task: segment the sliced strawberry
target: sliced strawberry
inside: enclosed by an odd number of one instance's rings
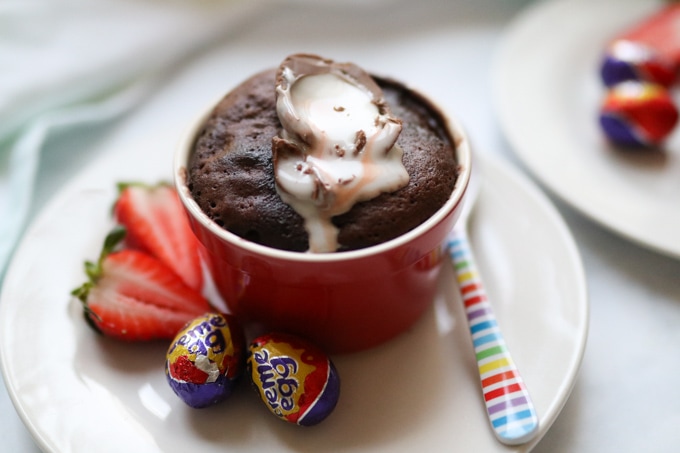
[[[200,293],[187,286],[171,269],[159,260],[143,252],[129,249],[112,251],[125,235],[125,230],[115,230],[106,239],[103,250],[97,263],[86,262],[85,267],[89,281],[72,292],[84,303],[85,316],[90,324],[105,335],[128,341],[140,341],[156,339],[172,339],[187,322],[211,310],[209,303]]]
[[[192,288],[200,291],[203,286],[203,276],[199,252],[200,244],[194,235],[175,189],[167,184],[152,186],[137,184],[119,184],[120,194],[114,208],[115,219],[127,230],[126,242],[129,247],[138,248],[156,257],[172,269]]]

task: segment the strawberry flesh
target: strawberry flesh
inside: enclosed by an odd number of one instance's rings
[[[125,240],[128,247],[136,248],[154,256],[171,268],[189,286],[199,292],[203,286],[203,273],[199,251],[202,246],[195,237],[175,189],[168,185],[147,186],[138,184],[121,184],[119,197],[114,207],[114,217],[128,231]]]
[[[199,293],[185,284],[172,270],[159,260],[149,255],[139,251],[129,249],[110,254],[102,263],[103,276],[96,285],[102,290],[109,289],[113,291],[149,304],[181,312],[205,312],[209,307],[204,297]]]
[[[127,341],[144,341],[158,339],[171,339],[191,320],[211,310],[209,302],[198,292],[188,286],[171,269],[158,259],[143,252],[130,249],[112,251],[125,233],[117,230],[108,236],[98,262],[84,264],[89,278],[88,282],[72,292],[83,304],[86,318],[91,325],[105,335]]]
[[[172,339],[183,327],[190,320],[206,312],[208,310],[191,312],[183,311],[176,311],[153,305],[144,302],[109,289],[94,288],[90,293],[87,304],[87,315],[94,326],[102,333],[107,336],[126,341],[146,341],[158,339]]]

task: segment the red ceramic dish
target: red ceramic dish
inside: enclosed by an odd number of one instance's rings
[[[445,237],[459,216],[470,175],[471,153],[468,139],[460,126],[443,112],[452,139],[455,144],[460,173],[450,198],[432,217],[408,233],[387,242],[355,251],[319,254],[285,251],[260,245],[244,239],[220,227],[206,216],[192,198],[187,186],[187,163],[192,151],[195,138],[207,116],[208,111],[191,125],[181,140],[175,155],[174,168],[175,183],[195,233],[206,249],[205,257],[219,291],[230,311],[246,323],[257,323],[268,329],[297,334],[305,337],[330,353],[354,352],[377,345],[403,332],[415,323],[432,302],[443,255],[440,250]]]

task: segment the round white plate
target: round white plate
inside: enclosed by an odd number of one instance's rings
[[[516,153],[533,174],[549,189],[586,215],[612,230],[634,242],[670,256],[680,257],[680,133],[674,133],[668,140],[665,152],[636,153],[619,151],[606,143],[600,131],[597,118],[599,105],[604,95],[604,89],[599,79],[599,63],[606,43],[619,32],[659,8],[662,2],[655,0],[556,0],[538,3],[521,15],[509,28],[503,40],[494,68],[494,87],[497,111],[505,134]]]
[[[103,237],[110,226],[109,214],[116,181],[124,179],[126,171],[153,181],[162,173],[164,155],[151,153],[132,170],[120,154],[108,152],[55,197],[25,236],[8,271],[0,301],[0,350],[5,381],[19,414],[43,451],[59,453],[92,452],[152,452],[371,451],[505,451],[487,425],[470,342],[451,266],[445,266],[434,307],[408,332],[385,345],[363,353],[334,357],[343,383],[340,401],[333,415],[318,427],[304,428],[288,425],[272,417],[245,384],[225,404],[202,410],[189,409],[170,391],[163,372],[166,344],[120,344],[96,335],[84,322],[80,306],[68,293],[83,281],[82,261],[96,258]],[[588,313],[584,273],[574,241],[558,213],[532,184],[502,162],[486,162],[487,183],[483,187],[473,225],[473,244],[507,342],[533,396],[540,419],[542,436],[557,417],[571,390],[581,362],[587,337]],[[154,142],[152,136],[148,143],[136,143],[137,149],[127,149],[128,154],[138,156]],[[533,445],[525,445],[514,450],[527,451]]]

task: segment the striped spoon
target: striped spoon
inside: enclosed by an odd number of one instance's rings
[[[538,418],[528,391],[506,345],[480,277],[468,239],[469,218],[478,193],[481,181],[479,172],[474,164],[472,171],[467,197],[460,217],[447,240],[447,248],[454,265],[474,348],[486,410],[493,431],[499,441],[508,445],[518,445],[530,440],[538,433]]]

